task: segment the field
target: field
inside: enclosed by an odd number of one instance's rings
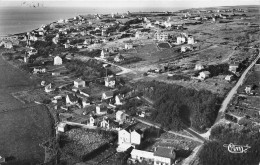
[[[31,79],[29,75],[25,73],[10,65],[6,62],[0,57],[0,114],[0,155],[5,157],[10,160],[10,164],[33,164],[42,163],[44,159],[44,152],[43,148],[39,147],[39,144],[51,137],[52,137],[53,122],[51,118],[47,108],[33,104],[24,104],[12,96],[11,93],[16,92],[23,90],[28,90],[35,86],[38,83]]]
[[[39,102],[43,102],[45,100],[49,99],[50,97],[48,94],[43,91],[45,89],[41,88],[37,88],[39,89],[35,89],[26,91],[22,91],[11,94],[16,98],[20,100],[24,103],[31,103],[35,101]]]
[[[158,43],[158,47],[163,48],[170,48],[171,46],[167,43]]]
[[[21,108],[7,112],[2,112],[0,116],[0,155],[10,159],[10,163],[17,164],[31,164],[42,163],[44,159],[44,149],[39,146],[39,144],[53,136],[52,127],[53,129],[53,122],[50,117],[47,109],[43,106],[32,106],[34,107]]]

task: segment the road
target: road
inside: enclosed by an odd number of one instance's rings
[[[216,119],[214,124],[213,125],[206,133],[202,134],[199,134],[203,137],[207,139],[209,139],[211,128],[218,123],[219,123],[219,122],[223,116],[226,110],[228,105],[232,99],[235,94],[236,94],[238,89],[243,83],[245,79],[247,74],[249,71],[254,65],[260,57],[260,52],[256,58],[243,73],[239,79],[234,87],[230,90],[228,94],[224,100],[218,113],[218,115]]]
[[[201,143],[202,143],[206,140],[204,139],[201,137],[202,138],[192,137],[185,135],[172,131],[166,131],[165,129],[166,132],[179,136],[192,140],[197,141]],[[153,123],[148,122],[135,117],[135,121],[136,120],[140,122],[149,126],[155,127],[156,128],[161,129],[161,127]]]
[[[121,70],[123,70],[115,75],[120,75],[125,74],[131,72],[135,74],[136,74],[136,72],[130,69],[123,67],[119,65],[117,65],[113,63],[106,61],[100,58],[95,57],[97,58],[94,59],[101,61],[101,62],[109,64],[117,67],[121,69]]]

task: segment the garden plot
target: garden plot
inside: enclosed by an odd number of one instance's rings
[[[60,140],[61,146],[61,150],[67,155],[69,155],[77,158],[82,160],[85,156],[103,145],[104,145],[109,142],[112,138],[109,133],[104,133],[102,134],[95,131],[85,130],[87,129],[74,128],[61,135],[61,142]]]

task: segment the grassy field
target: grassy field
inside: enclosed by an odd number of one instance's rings
[[[6,157],[10,160],[9,164],[17,164],[17,165],[42,163],[44,159],[44,149],[39,147],[39,143],[40,143],[52,136],[53,122],[48,113],[48,109],[42,106],[37,105],[33,104],[24,104],[12,96],[11,93],[16,92],[23,90],[28,90],[34,88],[37,84],[29,75],[12,66],[5,61],[0,57],[0,124],[0,155]]]
[[[43,106],[37,106],[39,105],[28,108],[25,108],[13,110],[8,112],[2,112],[0,115],[0,155],[11,159],[10,163],[19,165],[24,164],[31,164],[42,163],[44,159],[44,149],[39,146],[39,144],[46,140],[50,137],[52,137],[52,130],[53,124],[48,112],[47,108]]]

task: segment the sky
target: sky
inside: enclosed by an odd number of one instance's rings
[[[168,8],[171,7],[192,8],[206,7],[223,6],[228,6],[249,5],[260,5],[260,0],[78,0],[74,1],[54,0],[29,0],[20,1],[14,0],[0,0],[0,5],[1,7],[10,6],[20,6],[22,2],[43,2],[45,7],[99,7],[103,8],[107,7],[112,8],[110,7],[116,8],[125,7],[142,8],[147,7],[151,8],[164,7]]]

